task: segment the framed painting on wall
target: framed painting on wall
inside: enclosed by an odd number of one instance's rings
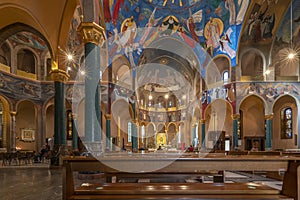
[[[33,129],[21,129],[21,139],[22,141],[33,142],[35,139],[35,130]]]

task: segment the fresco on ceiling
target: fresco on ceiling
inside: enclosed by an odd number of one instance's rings
[[[254,0],[251,5],[250,12],[247,19],[245,21],[247,22],[244,26],[241,42],[244,44],[250,44],[254,45],[265,44],[270,44],[273,40],[276,31],[281,19],[283,15],[286,10],[286,7],[289,2],[287,1],[271,0],[273,1],[267,0]]]
[[[208,59],[219,54],[226,54],[231,60],[231,66],[236,66],[236,53],[238,40],[243,20],[249,5],[250,0],[169,0],[103,0],[104,17],[109,45],[109,58],[111,59],[118,54],[125,54],[129,60],[132,66],[136,66],[143,49],[148,47],[152,42],[164,37],[173,37],[189,45],[196,53],[199,59],[201,66],[201,72],[205,71],[206,64]],[[206,74],[202,73],[202,77]]]
[[[272,58],[275,59],[281,58],[278,55],[281,49],[287,48],[291,47],[291,37],[292,39],[292,45],[293,49],[299,49],[300,45],[300,1],[294,0],[293,3],[292,8],[290,5],[288,8],[282,21],[283,21],[277,31],[276,34],[272,51]],[[292,10],[292,17],[291,14],[291,8]]]

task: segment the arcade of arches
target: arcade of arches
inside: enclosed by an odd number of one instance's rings
[[[259,141],[259,150],[300,149],[299,124],[299,111],[298,107],[300,94],[298,57],[291,61],[282,56],[289,50],[289,39],[280,30],[284,25],[280,23],[289,13],[290,4],[297,1],[273,1],[267,5],[262,1],[255,0],[245,7],[245,14],[242,24],[228,22],[228,15],[210,16],[220,19],[219,28],[223,27],[223,32],[219,33],[218,47],[208,42],[213,39],[206,33],[193,32],[184,25],[174,25],[167,21],[161,4],[154,5],[145,0],[136,2],[138,8],[151,11],[148,16],[138,17],[128,17],[130,12],[140,12],[132,9],[125,14],[120,11],[118,21],[108,21],[104,14],[94,18],[88,15],[88,11],[97,8],[98,1],[94,1],[89,5],[75,1],[55,0],[53,4],[35,1],[30,6],[19,0],[10,3],[0,0],[0,17],[4,21],[0,23],[0,149],[5,151],[28,150],[39,151],[44,143],[66,147],[68,151],[84,151],[83,143],[94,142],[102,146],[103,150],[116,151],[145,149],[155,151],[159,146],[168,151],[182,150],[191,145],[200,150],[224,150],[224,138],[230,138],[230,149],[235,150],[251,150],[254,141]],[[276,22],[271,26],[254,15],[255,11],[262,11],[266,9],[270,15],[276,8]],[[155,13],[153,27],[158,27],[156,31],[144,30],[128,33],[125,30],[142,27],[144,20],[152,18]],[[269,27],[271,36],[262,33],[259,37],[252,33],[259,23],[263,24],[261,28]],[[193,2],[190,12],[196,13],[196,9],[204,9],[199,0]],[[40,12],[48,6],[58,11],[60,17],[54,17],[52,12]],[[188,18],[186,8],[172,19],[177,23],[180,16]],[[296,48],[300,43],[295,28],[292,42]],[[85,29],[89,29],[99,37],[86,38]],[[85,24],[90,22],[99,23],[92,28]],[[73,58],[65,59],[66,53],[73,53]],[[141,42],[129,44],[132,40]],[[217,1],[221,7],[223,1]],[[202,31],[208,31],[205,25]],[[222,36],[228,36],[226,42]],[[259,17],[267,17],[267,13]],[[129,3],[125,1],[124,7]],[[111,31],[112,26],[116,27]]]

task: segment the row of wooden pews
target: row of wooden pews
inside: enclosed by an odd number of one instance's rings
[[[231,153],[227,155],[223,153],[195,154],[183,154],[179,156],[175,156],[170,154],[157,154],[153,153],[148,155],[142,154],[105,154],[97,159],[92,157],[63,157],[64,176],[63,177],[63,199],[267,199],[271,200],[280,199],[299,199],[300,189],[299,167],[300,161],[300,157],[293,155],[268,155],[271,153],[252,155],[242,155]],[[281,191],[259,183],[214,183],[191,182],[177,181],[180,180],[186,180],[190,177],[200,176],[206,173],[217,172],[222,171],[255,171],[284,172],[283,186]],[[143,166],[152,165],[158,163],[165,167],[152,171],[127,172],[111,166],[122,166],[128,169],[135,166]],[[152,182],[148,180],[157,180],[158,177],[160,181]],[[119,180],[135,180],[124,182]]]

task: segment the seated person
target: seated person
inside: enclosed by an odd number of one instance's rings
[[[39,154],[37,155],[35,155],[34,160],[34,162],[41,162],[44,156],[45,157],[46,157],[48,152],[48,149],[46,145],[43,145],[43,146]]]

